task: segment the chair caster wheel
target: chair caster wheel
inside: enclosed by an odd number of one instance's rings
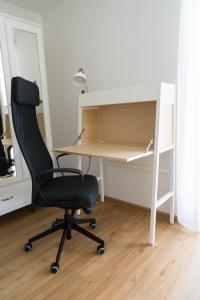
[[[89,224],[90,228],[91,229],[93,230],[96,229],[97,226],[96,223],[91,223]]]
[[[55,274],[56,273],[59,271],[59,265],[58,264],[54,262],[54,264],[53,262],[50,268],[51,273]]]
[[[54,228],[58,225],[63,223],[63,220],[61,219],[56,219],[56,220],[52,222],[51,226]]]
[[[54,229],[56,226],[57,225],[58,225],[57,221],[54,221],[54,223],[53,221],[51,225]]]
[[[97,245],[97,252],[99,255],[103,255],[104,254],[106,250],[103,245],[99,245],[98,247]]]
[[[24,246],[24,250],[27,252],[30,252],[32,249],[32,244],[28,242],[28,244],[27,242]]]

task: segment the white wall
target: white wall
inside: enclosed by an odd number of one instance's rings
[[[103,0],[99,1],[85,0],[62,0],[61,4],[46,13],[43,18],[48,82],[54,146],[70,145],[77,135],[77,118],[78,96],[79,90],[72,85],[72,76],[79,67],[83,67],[87,74],[89,91],[114,88],[131,85],[161,81],[176,82],[179,15],[180,0]],[[142,166],[146,164],[151,166],[151,160],[142,160],[137,162],[141,167],[126,168],[119,166],[107,165],[105,169],[106,183],[106,194],[117,198],[147,206],[150,204],[151,179],[151,168]],[[162,172],[161,185],[161,192],[167,189],[167,175]],[[162,168],[168,167],[169,161],[167,157],[163,162]]]

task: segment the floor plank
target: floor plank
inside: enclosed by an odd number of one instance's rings
[[[105,203],[98,203],[91,214],[97,219],[97,227],[94,232],[106,241],[107,252],[102,256],[96,254],[96,243],[75,232],[72,240],[66,242],[61,260],[61,266],[58,274],[54,275],[49,272],[49,268],[55,257],[60,237],[60,232],[51,235],[33,244],[33,252],[25,253],[22,248],[27,239],[48,227],[56,217],[62,217],[62,211],[54,208],[39,208],[35,213],[31,213],[27,208],[14,212],[0,218],[0,299],[8,300],[12,299],[19,300],[28,299],[41,300],[45,299],[52,300],[56,299],[71,300],[123,300],[159,300],[163,299],[176,300],[200,300],[199,284],[200,280],[200,234],[189,231],[177,224],[173,225],[169,224],[166,216],[158,216],[157,227],[157,243],[155,247],[147,245],[149,222],[149,212],[145,210],[110,199],[106,199]]]

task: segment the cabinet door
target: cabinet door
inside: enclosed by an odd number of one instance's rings
[[[14,132],[12,124],[12,120],[10,104],[11,84],[11,74],[7,44],[4,18],[0,16],[0,187],[2,187],[9,184],[18,182],[22,180],[22,176],[21,157],[19,149]]]
[[[12,77],[19,76],[31,81],[36,82],[39,88],[40,92],[41,104],[37,108],[37,116],[38,122],[42,136],[48,147],[48,148],[52,148],[51,137],[49,110],[47,92],[44,54],[43,43],[42,30],[40,27],[31,25],[27,23],[10,19],[6,19],[6,27],[8,44]],[[23,162],[23,169],[25,178],[29,177],[29,173],[24,161]]]

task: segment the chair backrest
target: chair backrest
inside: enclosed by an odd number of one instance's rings
[[[38,86],[34,83],[26,80],[20,77],[13,77],[11,85],[11,104],[13,124],[16,137],[20,148],[29,170],[33,181],[35,175],[44,170],[49,169],[53,167],[53,162],[41,135],[38,124],[36,114],[36,106],[40,105],[39,91]],[[41,185],[45,183],[51,179],[53,175],[44,175],[39,178],[39,184]]]

